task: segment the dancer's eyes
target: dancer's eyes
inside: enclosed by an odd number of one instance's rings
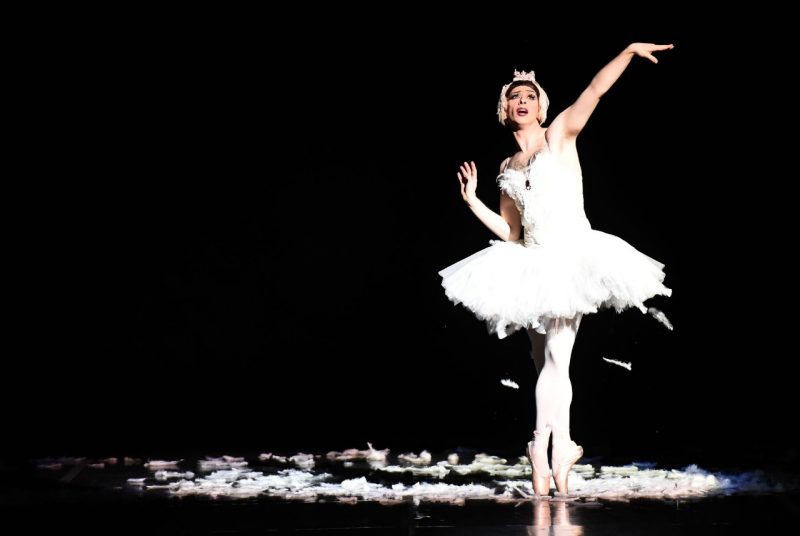
[[[509,96],[509,100],[518,100],[523,96],[521,93],[515,92],[516,93],[513,93]],[[533,100],[537,97],[535,93],[530,93],[525,95],[525,97],[529,100]]]

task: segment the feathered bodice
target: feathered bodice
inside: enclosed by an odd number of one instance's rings
[[[524,243],[526,247],[532,247],[538,244],[552,244],[573,238],[592,229],[584,211],[582,183],[581,174],[561,164],[549,150],[543,150],[535,155],[529,165],[521,170],[507,168],[496,178],[500,189],[514,201],[520,213],[524,234]]]

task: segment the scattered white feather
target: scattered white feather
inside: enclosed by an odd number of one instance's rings
[[[290,457],[289,460],[300,468],[307,469],[313,468],[315,464],[313,454],[298,453]]]
[[[501,379],[501,384],[507,387],[509,387],[515,389],[519,389],[519,385],[515,382],[513,380],[507,379]]]
[[[619,366],[625,368],[630,371],[632,366],[633,365],[629,362],[623,362],[616,360],[610,359],[603,357],[602,359],[605,361]]]
[[[368,442],[368,452],[365,458],[369,461],[376,462],[385,462],[390,451],[389,449],[378,450],[373,448],[372,444]]]
[[[449,474],[450,470],[438,464],[437,465],[424,467],[391,465],[380,467],[379,470],[390,473],[410,473],[415,476],[427,476],[435,478],[442,479]]]
[[[180,460],[152,460],[144,464],[144,466],[153,471],[161,469],[172,468],[178,468],[178,464],[184,460],[182,459]]]
[[[157,471],[154,483],[151,474],[141,468],[142,478],[128,478],[124,483],[129,487],[172,495],[238,498],[271,497],[293,501],[311,502],[332,500],[352,504],[367,500],[385,504],[439,502],[461,505],[468,499],[489,499],[500,503],[520,501],[533,493],[530,480],[531,468],[525,457],[508,460],[482,453],[476,454],[471,463],[459,465],[458,455],[446,453],[437,460],[426,450],[417,455],[407,454],[398,457],[398,464],[382,468],[376,483],[363,474],[363,466],[347,459],[347,465],[326,462],[339,468],[336,476],[321,471],[265,467],[264,471],[255,471],[246,465],[246,460],[238,458],[206,458],[228,463],[231,467],[207,473]],[[655,469],[652,462],[638,462],[623,466],[574,465],[570,477],[570,496],[592,499],[627,500],[640,498],[673,499],[744,493],[782,493],[800,488],[796,480],[780,480],[763,472],[728,474],[706,472],[694,465],[681,469]],[[296,454],[305,458],[319,460],[320,456]],[[410,472],[414,480],[407,480]],[[422,461],[433,465],[422,466]]]
[[[673,330],[673,326],[669,320],[663,312],[653,307],[648,307],[647,312],[668,329],[671,331]]]
[[[371,462],[385,462],[389,453],[389,449],[378,450],[373,448],[372,444],[367,442],[368,450],[360,450],[355,448],[347,449],[344,451],[331,451],[326,454],[326,458],[329,460],[340,461],[359,460],[364,459]]]
[[[201,471],[210,471],[220,469],[224,469],[236,467],[244,467],[248,465],[248,462],[243,459],[245,458],[239,458],[228,456],[223,456],[221,457],[207,457],[203,460],[198,460],[198,466]]]
[[[416,466],[426,466],[431,464],[432,458],[431,453],[424,449],[419,455],[412,453],[402,454],[398,455],[398,461],[404,462],[411,465]]]
[[[629,476],[630,476],[639,472],[639,468],[630,464],[629,466],[622,466],[618,467],[612,466],[601,466],[600,471],[601,475]]]
[[[157,470],[154,475],[155,479],[159,481],[163,481],[167,480],[171,478],[193,479],[195,475],[190,471],[184,472],[180,472],[161,470]]]

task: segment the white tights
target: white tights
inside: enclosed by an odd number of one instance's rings
[[[572,399],[572,387],[569,375],[569,366],[573,347],[581,319],[581,314],[573,318],[556,318],[548,320],[545,326],[547,335],[542,335],[532,330],[528,330],[532,346],[532,356],[538,375],[535,392],[536,410],[536,432],[542,436],[545,446],[552,430],[554,440],[570,440],[570,407]]]

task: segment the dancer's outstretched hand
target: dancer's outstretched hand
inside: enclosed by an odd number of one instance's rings
[[[648,59],[654,63],[658,63],[658,59],[652,53],[671,49],[675,46],[672,44],[664,44],[642,43],[632,43],[627,49],[637,55]]]

